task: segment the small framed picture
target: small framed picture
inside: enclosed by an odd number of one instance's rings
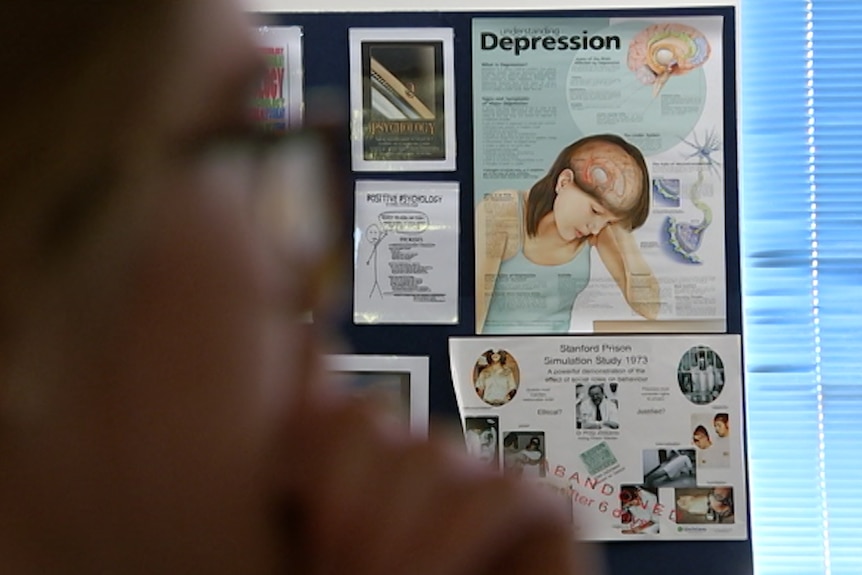
[[[358,28],[349,30],[350,48],[350,91],[352,126],[352,166],[355,171],[453,171],[455,167],[455,124],[453,34],[452,28]]]
[[[427,437],[429,413],[428,401],[429,377],[429,358],[425,356],[394,356],[351,354],[335,354],[326,357],[326,365],[337,381],[358,396],[373,396],[379,399],[389,413],[404,424],[414,436]]]
[[[261,27],[257,29],[258,50],[265,67],[257,90],[254,96],[251,113],[259,126],[269,131],[282,132],[302,126],[304,109],[303,94],[302,43],[302,29],[296,26],[286,27],[272,27]]]

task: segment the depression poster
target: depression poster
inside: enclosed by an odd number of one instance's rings
[[[475,250],[476,334],[537,334],[619,332],[725,332],[726,325],[725,228],[725,189],[735,185],[735,174],[725,174],[725,151],[736,143],[724,141],[726,124],[736,119],[725,117],[722,32],[725,24],[721,16],[662,18],[474,18],[472,40]]]

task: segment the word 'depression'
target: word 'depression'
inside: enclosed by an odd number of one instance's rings
[[[481,50],[497,50],[514,51],[516,56],[523,52],[542,49],[547,50],[620,50],[622,42],[619,36],[613,35],[590,35],[585,29],[581,35],[562,36],[558,35],[548,35],[516,36],[500,35],[490,32],[481,32]]]

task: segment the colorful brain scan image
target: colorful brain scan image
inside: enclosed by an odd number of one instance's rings
[[[657,96],[671,76],[680,76],[700,67],[708,60],[710,53],[710,46],[705,36],[699,31],[691,26],[674,23],[650,25],[634,37],[629,47],[627,61],[628,67],[636,76],[641,83],[653,86],[653,96]]]

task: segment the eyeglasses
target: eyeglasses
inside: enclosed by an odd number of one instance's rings
[[[338,279],[347,264],[346,256],[349,252],[342,215],[345,211],[341,191],[342,180],[334,144],[335,135],[325,128],[280,132],[255,130],[233,137],[227,137],[211,150],[211,159],[225,170],[224,174],[240,178],[238,185],[248,192],[252,219],[277,251],[290,255],[288,259],[296,269],[290,271],[302,285],[300,294],[303,311],[315,315],[325,309],[343,283]]]
[[[263,148],[260,155],[255,207],[257,221],[278,248],[300,254],[307,293],[306,304],[310,313],[322,313],[343,285],[340,280],[347,265],[347,235],[343,215],[346,209],[342,188],[343,178],[336,159],[334,134],[321,129],[263,135]]]

